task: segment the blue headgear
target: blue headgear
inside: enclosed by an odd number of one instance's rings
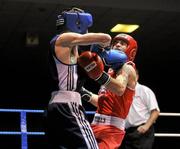
[[[82,10],[78,8],[72,8],[72,9],[67,11],[63,11],[59,16],[58,14],[58,19],[56,21],[56,27],[58,28],[62,26],[63,26],[67,27],[65,28],[72,32],[80,33],[82,34],[87,32],[88,27],[92,26],[93,22],[92,15],[90,13],[86,13]]]

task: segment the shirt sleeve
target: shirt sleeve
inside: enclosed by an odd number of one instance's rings
[[[154,93],[150,88],[146,87],[145,86],[145,90],[146,102],[148,109],[151,111],[155,109],[158,109],[156,110],[160,111],[156,97]]]

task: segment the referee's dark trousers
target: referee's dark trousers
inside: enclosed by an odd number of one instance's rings
[[[146,133],[142,134],[137,131],[137,128],[140,126],[133,127],[129,127],[131,128],[126,129],[126,133],[124,139],[120,148],[118,149],[151,149],[153,148],[154,140],[154,126],[152,125]]]

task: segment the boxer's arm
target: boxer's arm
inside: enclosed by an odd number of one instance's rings
[[[61,34],[57,40],[56,41],[55,45],[57,46],[68,47],[72,47],[78,45],[83,45],[98,44],[105,47],[105,46],[109,46],[111,41],[111,36],[107,34],[103,33],[91,33],[81,34],[70,32],[65,33]]]
[[[90,51],[93,52],[94,52],[98,54],[98,55],[101,54],[102,51],[109,51],[110,50],[110,46],[104,47],[98,44],[93,44],[92,46],[91,44]]]
[[[133,66],[126,64],[124,64],[122,68],[123,69],[121,69],[117,72],[117,76],[114,80],[114,78],[111,78],[109,83],[105,87],[114,93],[119,96],[122,96],[127,86],[128,87],[132,89],[135,89],[136,81],[137,83],[136,78],[136,73],[134,68],[133,67]]]
[[[125,53],[117,50],[109,50],[104,52],[105,54],[100,58],[98,55],[93,52],[85,52],[81,54],[78,61],[81,67],[83,67],[89,76],[91,78],[98,82],[101,85],[105,85],[109,82],[110,78],[108,74],[104,72],[104,65],[105,65],[113,69],[115,72],[119,70],[127,60],[127,57]],[[104,64],[103,66],[102,61],[103,59]]]
[[[84,69],[90,78],[94,79],[96,81],[101,85],[105,85],[107,89],[108,89],[114,93],[119,96],[122,96],[127,86],[132,89],[134,89],[136,84],[136,74],[135,70],[133,66],[126,63],[122,66],[122,68],[115,74],[117,75],[116,78],[113,78],[109,76],[105,71],[104,73],[104,66],[102,61],[100,57],[95,53],[89,52],[91,51],[85,51],[87,52],[83,52],[78,59],[78,62],[81,67],[84,68]]]
[[[81,45],[88,45],[96,43],[104,45],[106,45],[110,44],[111,38],[108,34],[100,33],[87,33],[82,35],[82,34],[75,33],[71,32],[66,32],[68,33],[63,33],[59,35],[59,36],[56,40],[54,48],[55,48],[55,53],[56,57],[62,61],[62,62],[67,63],[69,64],[69,60],[70,54],[72,50],[72,49],[77,48],[74,46]],[[74,53],[75,58],[79,57],[78,56],[78,52]]]
[[[91,98],[90,103],[96,107],[97,107],[98,103],[98,95],[93,93]]]

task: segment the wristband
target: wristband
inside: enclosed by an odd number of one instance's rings
[[[100,85],[105,85],[106,87],[107,83],[108,85],[110,81],[110,77],[104,70],[102,74],[102,75],[94,81],[98,82]]]
[[[92,94],[93,93],[89,91],[83,87],[82,87],[79,92],[80,92],[81,96],[81,100],[82,99],[87,102],[90,102],[91,100]]]

